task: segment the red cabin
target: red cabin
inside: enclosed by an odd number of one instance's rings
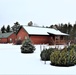
[[[16,37],[16,35],[12,32],[8,32],[10,33],[4,33],[0,34],[0,43],[12,43],[13,42],[14,44]]]

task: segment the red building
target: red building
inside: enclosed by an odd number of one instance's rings
[[[31,40],[33,44],[63,44],[67,42],[64,40],[65,35],[66,36],[68,35],[63,33],[62,33],[58,30],[57,30],[50,28],[34,27],[35,26],[23,26],[19,31],[17,35],[17,39],[21,39],[22,41],[25,40],[26,37],[29,37]]]
[[[14,44],[16,37],[16,35],[12,32],[8,32],[10,33],[4,33],[0,34],[0,43],[12,43],[13,42]]]
[[[25,38],[29,37],[31,40],[33,44],[63,44],[67,42],[64,40],[65,35],[66,36],[68,35],[63,33],[62,33],[58,30],[57,30],[50,28],[34,27],[35,26],[22,26],[18,32],[17,34],[12,33],[14,32],[8,33],[4,33],[0,35],[0,43],[8,43],[13,42],[13,43],[17,41],[18,40],[24,41],[25,39]]]

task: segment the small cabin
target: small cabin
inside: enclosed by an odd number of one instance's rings
[[[8,32],[10,33],[1,33],[0,36],[0,43],[14,43],[16,38],[16,35],[12,32]]]

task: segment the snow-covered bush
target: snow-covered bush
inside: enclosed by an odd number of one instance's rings
[[[73,46],[73,48],[69,47],[67,48],[66,46],[64,49],[60,50],[56,50],[52,52],[50,56],[50,60],[52,65],[61,66],[71,66],[76,64],[76,52],[74,48]]]
[[[35,47],[34,46],[29,38],[28,38],[26,39],[25,39],[21,47],[21,53],[33,53],[35,51]]]
[[[54,48],[48,48],[50,49],[43,50],[40,55],[42,61],[43,60],[47,60],[45,61],[50,60],[50,55],[54,50]]]

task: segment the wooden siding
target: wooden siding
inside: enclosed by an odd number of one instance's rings
[[[31,35],[30,38],[33,44],[48,44],[49,42],[49,36],[45,36],[37,35]]]
[[[13,34],[8,37],[7,40],[8,38],[8,43],[12,43],[12,42],[15,43],[16,36],[17,35],[13,33]],[[11,41],[10,40],[11,38]]]
[[[67,42],[64,40],[64,36],[60,36],[59,34],[59,36],[55,36],[55,44],[65,44]],[[56,38],[58,37],[58,39]]]
[[[7,43],[7,38],[0,38],[0,43]]]
[[[28,37],[28,33],[23,29],[25,28],[21,28],[17,35],[17,40],[20,38],[21,41],[25,40],[25,37]]]
[[[64,36],[58,35],[59,36],[55,35],[50,35],[49,38],[50,38],[49,43],[51,45],[64,44],[67,42],[64,40]]]

